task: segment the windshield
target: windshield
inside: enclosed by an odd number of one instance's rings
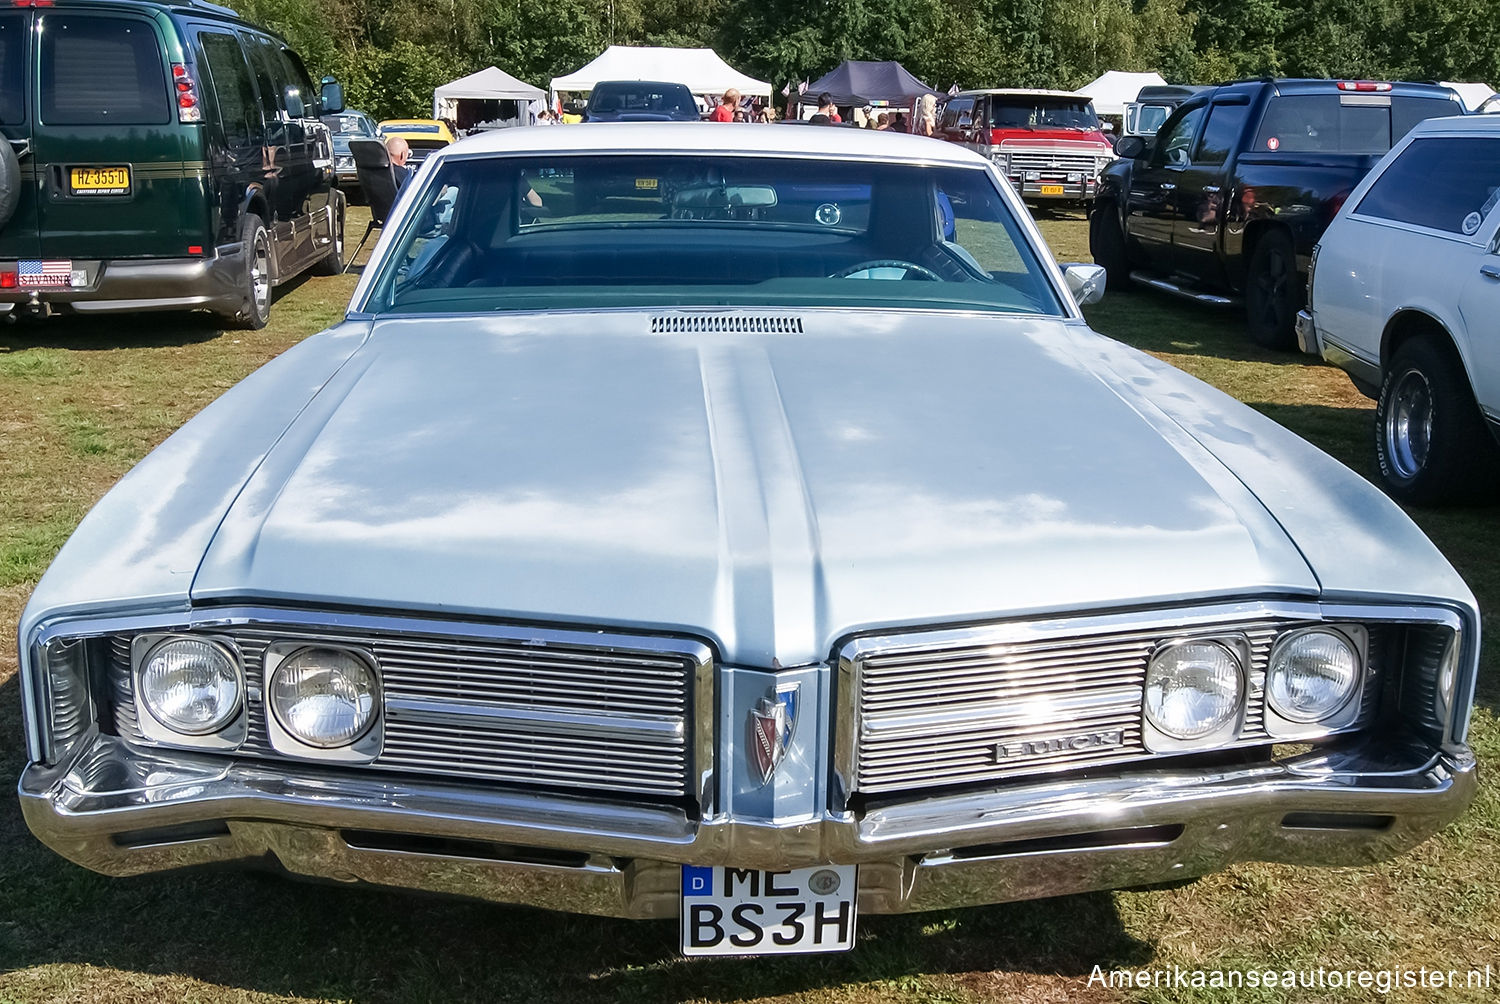
[[[1158,105],[1128,104],[1126,108],[1124,133],[1128,135],[1154,136],[1173,109],[1168,106]]]
[[[631,82],[599,84],[591,93],[587,107],[590,114],[645,113],[675,114],[697,116],[697,107],[689,90],[683,85]]]
[[[367,117],[357,114],[330,114],[322,117],[322,121],[334,135],[357,136],[371,137],[376,135],[375,128]]]
[[[448,161],[424,187],[380,271],[366,308],[377,311],[451,311],[713,304],[840,306],[914,306],[1050,314],[1063,310],[1026,238],[986,170],[828,160],[687,154],[652,156],[596,155],[461,158]]]
[[[1036,98],[1028,96],[1017,98],[995,96],[990,100],[990,128],[1000,129],[1013,128],[1097,130],[1100,123],[1089,100]]]

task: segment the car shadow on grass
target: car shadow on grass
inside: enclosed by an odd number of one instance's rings
[[[74,987],[85,978],[88,996],[111,1000],[150,977],[160,993],[206,1000],[237,999],[239,990],[351,1001],[737,1000],[872,983],[896,989],[992,971],[1085,981],[1094,968],[1137,967],[1153,958],[1154,948],[1126,934],[1112,896],[1104,893],[917,915],[862,917],[856,950],[844,954],[754,959],[681,959],[676,950],[676,922],[635,922],[341,886],[308,884],[239,870],[203,870],[122,878],[102,877],[63,860],[31,836],[13,799],[0,807],[0,972],[26,971],[25,984],[43,998],[52,980]],[[0,687],[0,771],[14,779],[23,765],[16,679]]]
[[[1271,365],[1307,365],[1318,361],[1295,349],[1283,351],[1262,348],[1250,339],[1243,312],[1235,308],[1202,306],[1160,293],[1137,288],[1124,291],[1109,291],[1100,302],[1084,309],[1085,317],[1091,328],[1145,351],[1166,355],[1210,356],[1228,362],[1250,362]]]

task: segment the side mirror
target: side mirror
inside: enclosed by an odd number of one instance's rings
[[[324,77],[321,82],[321,102],[324,113],[329,114],[342,112],[345,107],[341,84],[331,77]]]
[[[289,85],[284,88],[283,94],[285,110],[289,118],[298,119],[306,117],[307,111],[299,90],[295,87]]]
[[[1106,120],[1101,123],[1101,130],[1104,132],[1109,133],[1114,131],[1114,124],[1110,121]]]
[[[1103,297],[1107,282],[1107,272],[1103,267],[1094,264],[1076,263],[1067,263],[1062,266],[1066,284],[1081,307],[1099,302]]]
[[[1123,158],[1132,159],[1137,159],[1144,155],[1147,145],[1144,139],[1139,136],[1125,136],[1120,139],[1115,148],[1117,155]]]
[[[961,129],[967,129],[973,126],[972,117],[969,113],[961,113],[958,119],[957,126]]]

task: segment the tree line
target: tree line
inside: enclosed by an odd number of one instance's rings
[[[1500,23],[1487,0],[240,0],[239,12],[284,34],[316,74],[333,74],[345,84],[347,103],[379,118],[430,114],[432,88],[491,64],[545,89],[552,77],[575,71],[612,44],[713,47],[737,69],[781,87],[815,79],[845,59],[895,59],[932,87],[1078,87],[1109,69],[1157,71],[1171,82],[1204,83],[1264,75],[1423,80],[1480,80],[1500,85]]]

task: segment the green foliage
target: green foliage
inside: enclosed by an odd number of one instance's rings
[[[241,12],[284,33],[315,73],[333,72],[345,83],[349,104],[381,117],[430,114],[432,87],[491,64],[545,88],[552,77],[576,70],[612,44],[711,46],[738,68],[782,86],[816,78],[846,59],[896,59],[935,88],[999,86],[1077,87],[1108,69],[1157,70],[1170,81],[1207,83],[1263,74],[1500,81],[1500,25],[1486,0],[822,0],[814,5],[801,0],[242,0]]]

